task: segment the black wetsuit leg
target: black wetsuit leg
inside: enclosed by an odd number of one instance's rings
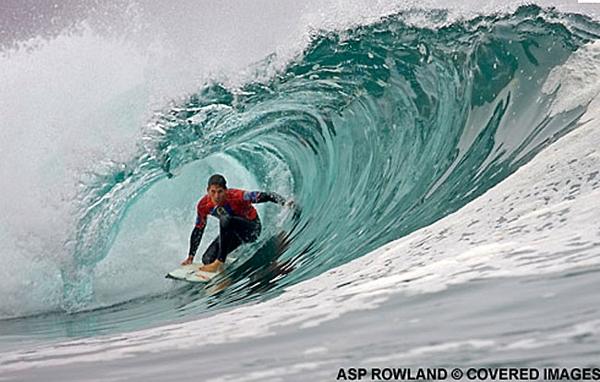
[[[219,255],[220,249],[220,236],[217,236],[208,247],[204,253],[202,257],[202,260],[203,264],[209,264],[215,261]]]
[[[202,261],[205,265],[213,262],[218,258],[221,262],[225,262],[227,255],[237,248],[240,244],[256,241],[261,233],[261,224],[258,218],[254,220],[250,220],[236,216],[223,216],[219,218],[220,222],[220,234],[209,246],[203,255]]]

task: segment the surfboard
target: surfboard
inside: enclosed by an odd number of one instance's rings
[[[165,277],[172,279],[196,283],[208,282],[220,272],[211,272],[199,271],[199,268],[204,265],[200,262],[198,263],[194,263],[187,265],[182,266],[168,273]],[[224,266],[227,267],[236,260],[236,258],[228,257],[227,256]]]

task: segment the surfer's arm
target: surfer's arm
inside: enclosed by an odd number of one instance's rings
[[[203,235],[204,227],[200,228],[195,226],[191,234],[190,241],[190,248],[188,254],[188,256],[193,258],[195,255],[201,241]]]
[[[189,249],[188,256],[181,264],[184,265],[192,264],[193,260],[202,238],[204,230],[204,227],[200,228],[197,226],[195,226],[191,234],[190,239],[190,245]]]
[[[253,203],[257,203],[272,202],[283,206],[286,205],[287,201],[284,197],[274,192],[245,191],[244,194],[244,199],[249,201]]]
[[[185,265],[193,263],[193,260],[198,248],[202,238],[206,223],[207,214],[203,205],[200,202],[197,208],[197,213],[196,222],[191,234],[190,239],[190,244],[188,253],[188,257],[182,263],[182,265]]]

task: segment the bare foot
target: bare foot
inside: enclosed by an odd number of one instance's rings
[[[199,268],[199,271],[210,272],[216,272],[220,270],[221,270],[221,266],[223,263],[218,260],[215,260],[213,263],[207,264]]]
[[[181,264],[183,266],[188,265],[193,263],[193,259],[195,259],[191,256],[190,256],[184,260]]]

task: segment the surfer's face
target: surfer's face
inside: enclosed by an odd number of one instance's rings
[[[220,186],[216,185],[211,185],[207,188],[207,192],[212,202],[218,205],[223,203],[225,201],[226,197],[226,193],[224,188]]]

